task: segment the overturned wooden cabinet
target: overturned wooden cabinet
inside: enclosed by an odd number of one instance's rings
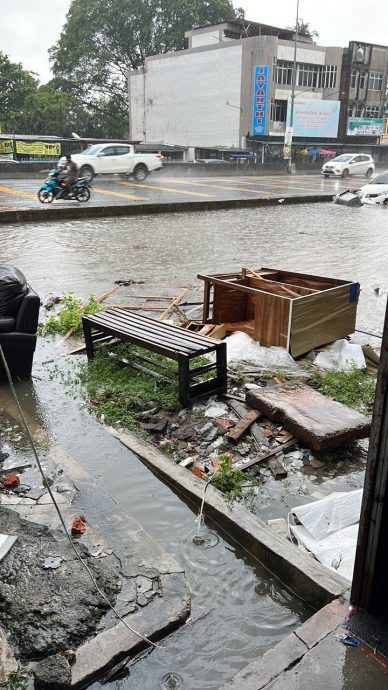
[[[239,273],[208,275],[197,275],[204,281],[203,323],[224,323],[228,332],[240,330],[248,334],[263,346],[281,346],[287,349],[293,357],[303,354],[318,346],[328,343],[354,332],[360,287],[359,283],[268,268],[263,268],[256,270],[244,268]]]

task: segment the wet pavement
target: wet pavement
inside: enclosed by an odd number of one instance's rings
[[[154,204],[188,201],[208,201],[232,199],[272,198],[292,196],[310,196],[320,194],[335,194],[349,188],[358,188],[366,183],[365,177],[356,177],[350,181],[334,178],[325,179],[319,174],[299,174],[295,176],[284,175],[212,177],[185,178],[161,177],[156,174],[151,176],[143,183],[122,179],[118,176],[103,176],[95,178],[92,183],[92,198],[86,205],[100,206]],[[0,210],[24,207],[42,207],[36,195],[42,182],[36,179],[18,179],[2,178],[0,182]],[[78,205],[78,201],[63,201],[59,200],[52,205],[69,207]]]

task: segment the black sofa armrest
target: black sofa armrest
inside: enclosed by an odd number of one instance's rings
[[[29,289],[23,300],[16,318],[16,331],[35,334],[37,330],[40,305],[40,299],[36,292],[29,287]]]

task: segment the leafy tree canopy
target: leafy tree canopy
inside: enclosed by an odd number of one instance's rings
[[[12,63],[6,55],[0,51],[0,124],[3,132],[10,132],[19,130],[25,100],[28,96],[36,91],[38,83],[34,76],[29,72],[23,69],[22,65],[17,63]]]
[[[184,32],[198,26],[209,25],[225,20],[243,17],[243,11],[234,9],[231,0],[103,0],[72,0],[66,23],[58,41],[50,52],[54,75],[59,80],[62,90],[69,91],[81,98],[84,103],[100,112],[104,111],[113,128],[110,136],[118,136],[118,131],[123,129],[127,116],[126,71],[142,67],[147,56],[179,50],[185,47]]]

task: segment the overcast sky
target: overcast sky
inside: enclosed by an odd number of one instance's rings
[[[1,0],[0,50],[4,52],[15,62],[22,62],[26,69],[37,72],[43,84],[51,77],[47,50],[57,41],[71,0]],[[300,17],[319,33],[318,44],[327,45],[346,46],[350,40],[361,40],[384,45],[388,44],[387,16],[388,12],[388,0],[326,0],[322,3],[318,0],[300,0]],[[283,27],[295,24],[296,0],[274,0],[264,3],[257,0],[234,0],[234,5],[244,7],[247,19]]]

